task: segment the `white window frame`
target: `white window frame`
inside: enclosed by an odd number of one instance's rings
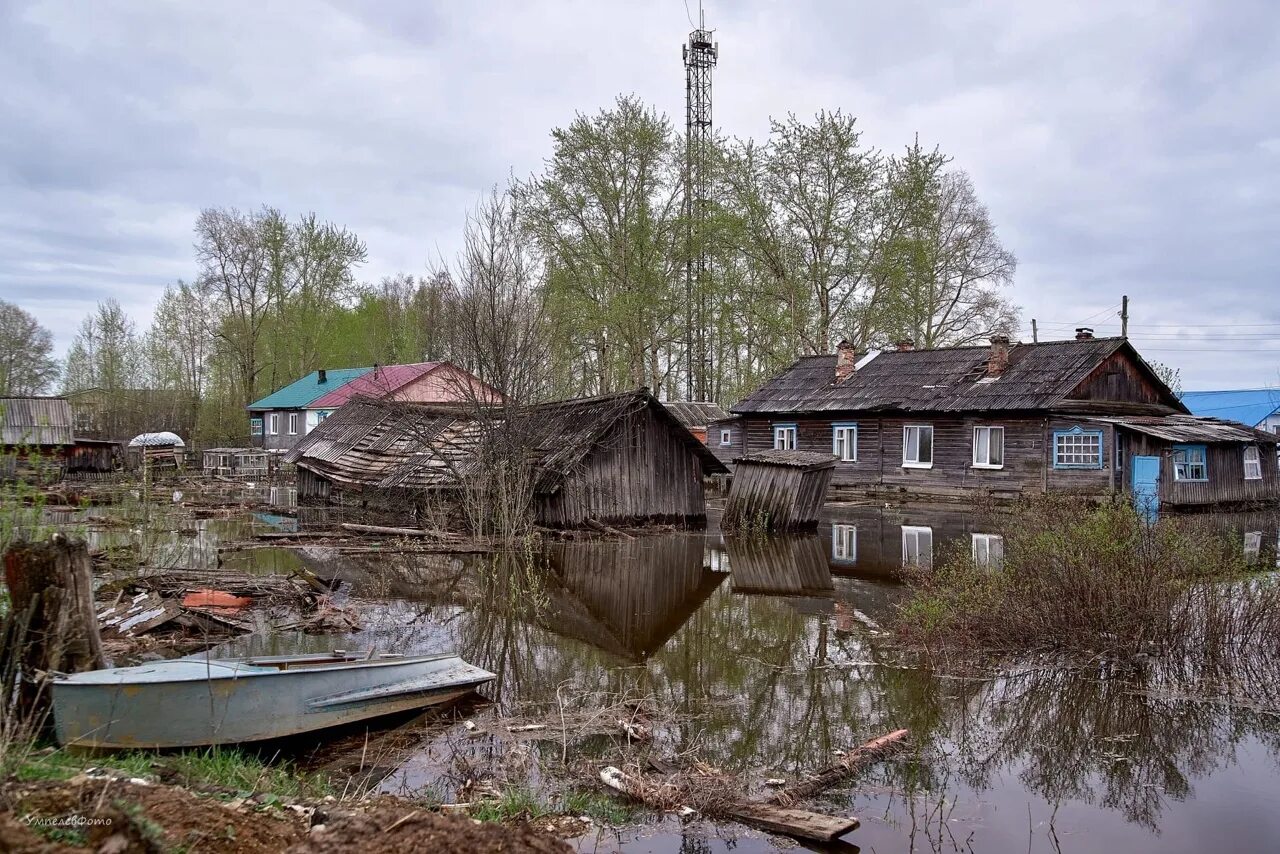
[[[932,468],[935,448],[935,433],[933,425],[927,424],[909,424],[903,426],[902,463],[902,468],[917,468],[928,469]],[[916,456],[914,460],[908,458],[909,436],[911,430],[928,430],[930,437],[930,457],[926,463],[919,460],[919,438],[917,438]]]
[[[858,427],[853,423],[838,423],[832,425],[832,453],[842,462],[856,462],[858,458],[857,451]]]
[[[720,429],[720,446],[725,447],[732,445],[732,429]]]
[[[1005,450],[1005,430],[1003,426],[984,425],[974,427],[973,432],[972,461],[972,467],[980,469],[1000,469],[1004,468]],[[992,442],[998,434],[999,440],[999,463],[990,463]],[[985,433],[986,438],[985,442],[980,442],[979,436]]]
[[[933,535],[932,528],[927,526],[912,526],[902,525],[901,529],[902,535],[902,555],[904,567],[915,565],[924,568],[932,568],[933,550]],[[921,545],[922,540],[927,543],[927,556],[924,560],[920,560],[922,552]],[[915,561],[911,560],[908,546],[909,542],[914,552]]]
[[[1243,448],[1243,466],[1244,480],[1262,480],[1261,456],[1260,448],[1256,445],[1250,445]]]
[[[972,555],[975,565],[982,567],[997,568],[1003,566],[1004,550],[1004,536],[996,534],[972,533]],[[996,546],[997,554],[993,556],[993,546]]]
[[[798,447],[798,426],[795,424],[776,424],[773,428],[774,439],[773,448],[779,450],[796,450]]]
[[[267,419],[268,431],[268,435],[279,435],[279,413],[270,413]]]
[[[287,427],[289,435],[298,435],[298,413],[292,412],[287,414]]]
[[[857,561],[857,527],[853,525],[833,523],[832,528],[831,555],[834,561],[852,563]]]

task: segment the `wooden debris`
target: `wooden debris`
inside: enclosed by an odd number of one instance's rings
[[[347,531],[364,534],[372,534],[407,537],[422,537],[440,540],[457,540],[464,539],[460,535],[442,531],[432,531],[417,528],[393,527],[352,523],[341,523],[340,528]]]
[[[854,750],[845,753],[839,761],[821,770],[804,781],[779,792],[767,799],[767,803],[786,806],[811,796],[833,785],[856,772],[859,768],[883,757],[898,747],[910,732],[906,729],[900,729],[869,741]]]
[[[856,818],[831,816],[805,810],[765,803],[741,800],[734,802],[714,805],[703,810],[710,816],[732,819],[748,825],[772,832],[815,841],[830,842],[857,828],[860,823]],[[655,808],[673,810],[681,815],[693,815],[696,811],[685,803],[672,805],[671,799],[678,796],[678,787],[666,782],[658,783],[639,776],[628,774],[613,766],[608,766],[600,771],[600,779],[606,785],[632,798]]]
[[[583,521],[585,525],[595,530],[621,539],[630,541],[635,539],[635,537],[620,530],[604,524],[593,518],[588,518]]]

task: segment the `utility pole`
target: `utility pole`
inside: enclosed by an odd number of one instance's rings
[[[1034,317],[1031,321],[1031,326],[1033,341],[1033,343],[1038,343],[1038,337],[1037,322]]]
[[[1121,319],[1121,337],[1127,339],[1127,335],[1129,315],[1128,309],[1129,299],[1125,294],[1122,298],[1122,303],[1120,315]]]

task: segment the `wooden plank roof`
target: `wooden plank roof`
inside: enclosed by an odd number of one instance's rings
[[[359,397],[337,410],[285,455],[285,461],[297,463],[338,483],[383,488],[428,489],[456,487],[475,463],[483,441],[503,441],[502,429],[488,429],[460,407],[384,402]],[[519,426],[511,435],[523,449],[531,449],[539,472],[537,491],[552,494],[621,417],[650,406],[700,459],[706,472],[723,472],[728,469],[645,389],[630,392],[540,404],[518,411]]]
[[[1008,365],[998,378],[987,377],[986,369],[991,347],[977,346],[881,352],[840,382],[835,382],[836,355],[828,354],[803,357],[732,408],[734,413],[814,413],[844,411],[955,412],[976,411],[1046,410],[1062,405],[1087,376],[1112,355],[1124,349],[1159,385],[1164,386],[1123,337],[1010,344]],[[1172,393],[1166,389],[1169,410],[1182,408]]]

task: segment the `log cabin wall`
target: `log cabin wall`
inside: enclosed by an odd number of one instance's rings
[[[1280,477],[1274,445],[1259,445],[1259,459],[1262,477],[1256,480],[1245,480],[1244,475],[1244,450],[1247,445],[1242,443],[1206,444],[1207,481],[1177,481],[1175,475],[1172,454],[1175,443],[1138,433],[1123,431],[1129,455],[1160,456],[1159,497],[1161,504],[1173,507],[1191,507],[1218,504],[1226,505],[1273,501],[1280,497]]]
[[[658,520],[695,524],[705,524],[705,501],[701,461],[664,421],[658,418],[649,406],[618,419],[581,464],[567,476],[557,493],[538,498],[537,517],[540,524],[556,527],[575,527],[593,519],[603,522],[624,523]]]
[[[837,461],[832,486],[851,490],[890,491],[940,495],[958,495],[977,491],[1005,495],[1047,491],[1105,495],[1121,480],[1112,475],[1113,428],[1070,418],[1018,415],[927,415],[922,417],[838,416],[747,416],[742,419],[747,453],[773,447],[773,426],[793,424],[797,426],[797,450],[831,453],[833,424],[857,424],[857,461]],[[1103,433],[1101,469],[1054,469],[1053,464],[1054,431],[1069,431],[1076,427]],[[909,425],[928,425],[934,428],[933,467],[925,468],[903,466],[903,429]],[[974,427],[1002,427],[1004,431],[1004,465],[997,469],[973,467]]]

